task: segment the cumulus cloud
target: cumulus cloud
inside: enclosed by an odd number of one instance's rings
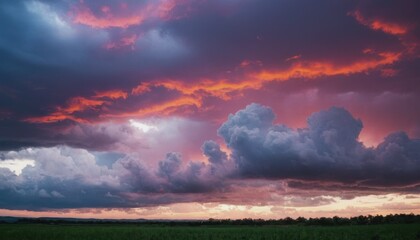
[[[302,114],[332,103],[347,107],[363,119],[370,132],[380,135],[391,130],[417,128],[420,112],[415,108],[419,98],[418,68],[419,17],[416,0],[394,3],[376,0],[339,2],[328,0],[317,2],[309,0],[295,1],[258,0],[236,1],[147,0],[141,1],[77,1],[26,0],[0,2],[0,28],[5,30],[0,37],[0,173],[0,207],[27,209],[77,207],[124,207],[192,200],[191,193],[209,198],[208,192],[231,190],[241,182],[245,188],[257,179],[287,182],[296,188],[367,189],[378,186],[393,191],[402,186],[418,192],[418,182],[420,143],[401,132],[391,134],[375,148],[367,147],[358,140],[363,123],[344,109],[333,108],[310,115],[306,128],[295,129],[281,123],[300,122]],[[204,141],[215,134],[216,125],[225,114],[253,101],[269,103],[288,118],[278,119],[269,107],[253,104],[230,116],[217,132],[228,146],[228,152],[215,141]],[[151,124],[147,132],[130,124],[130,119],[139,126]],[[157,115],[163,118],[155,121],[143,118]],[[392,72],[385,77],[379,73]],[[197,158],[200,147],[203,155]]]
[[[387,136],[383,142],[375,149],[375,158],[374,167],[377,172],[369,181],[374,184],[402,184],[415,183],[420,180],[419,171],[420,173],[420,139],[410,139],[405,132],[397,132]]]
[[[211,140],[209,140],[204,143],[201,148],[203,152],[204,155],[208,157],[209,161],[210,162],[214,164],[223,164],[227,159],[227,155],[225,152],[221,151],[219,144]]]
[[[231,153],[228,155],[216,141],[205,141],[201,147],[202,152],[208,162],[185,160],[180,152],[168,152],[162,160],[150,162],[142,159],[138,153],[114,154],[108,152],[100,153],[61,145],[47,148],[28,148],[17,151],[0,151],[0,160],[7,164],[0,164],[0,208],[41,210],[47,208],[114,207],[134,207],[193,201],[219,201],[223,199],[234,202],[241,196],[255,195],[253,182],[257,179],[285,184],[280,188],[276,188],[254,198],[263,201],[276,199],[286,189],[292,189],[296,199],[288,199],[301,205],[328,204],[331,199],[315,198],[304,201],[300,192],[308,189],[325,193],[339,189],[346,191],[370,192],[385,191],[384,186],[390,191],[418,191],[420,164],[420,139],[411,139],[403,132],[393,133],[375,148],[368,148],[357,140],[363,125],[361,121],[353,117],[347,110],[335,107],[312,114],[308,119],[307,128],[293,129],[283,124],[275,124],[275,113],[268,107],[257,104],[252,104],[228,117],[218,130],[219,135],[224,139]],[[14,171],[13,166],[20,166],[20,172]]]
[[[56,147],[52,148],[30,148],[16,152],[12,151],[3,154],[9,159],[22,158],[31,159],[36,163],[33,165],[27,165],[22,171],[20,175],[13,174],[8,168],[1,168],[2,185],[0,188],[1,195],[0,202],[1,208],[28,209],[53,208],[61,208],[70,206],[81,207],[86,207],[95,205],[108,206],[111,204],[117,204],[118,200],[104,198],[105,194],[113,189],[118,189],[120,185],[118,178],[115,174],[106,167],[97,165],[95,159],[94,155],[83,149],[74,149],[66,147]],[[49,201],[44,201],[46,197]]]
[[[274,124],[275,115],[270,108],[257,104],[251,104],[244,109],[230,115],[227,121],[219,128],[218,132],[232,151],[231,157],[236,164],[238,177],[245,178],[292,179],[333,181],[353,183],[384,185],[397,184],[410,184],[417,183],[420,179],[417,173],[420,171],[419,140],[410,138],[404,133],[395,133],[390,135],[376,148],[367,148],[357,139],[363,126],[361,121],[353,117],[347,110],[335,107],[312,114],[308,119],[308,128],[292,129],[282,124]]]
[[[165,160],[159,162],[159,174],[160,176],[168,178],[168,179],[172,177],[174,173],[178,172],[180,168],[181,164],[181,155],[178,153],[168,153],[166,156]]]
[[[168,153],[165,159],[159,162],[155,168],[150,168],[140,159],[129,155],[123,156],[108,166],[101,164],[100,155],[96,155],[86,150],[61,146],[47,148],[29,148],[17,151],[2,152],[1,157],[17,163],[23,159],[30,160],[35,163],[26,165],[18,176],[8,165],[0,164],[0,208],[40,210],[46,208],[53,208],[108,207],[134,207],[186,201],[193,201],[194,197],[181,197],[175,195],[205,193],[217,191],[224,186],[219,174],[215,174],[212,164],[206,164],[202,162],[193,162],[183,163],[180,153]]]
[[[181,154],[177,153],[168,153],[165,159],[159,162],[158,175],[164,178],[165,181],[163,186],[166,192],[168,190],[179,193],[197,192],[207,192],[213,187],[211,183],[207,183],[206,180],[210,180],[207,171],[206,167],[203,163],[193,162],[189,162],[186,166],[182,168],[182,161]]]

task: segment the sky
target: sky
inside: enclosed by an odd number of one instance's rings
[[[135,0],[21,0],[23,1],[0,1],[0,215],[36,217],[44,216],[67,217],[176,219],[312,217],[402,213],[420,213],[420,2],[415,0],[394,1],[386,0]]]

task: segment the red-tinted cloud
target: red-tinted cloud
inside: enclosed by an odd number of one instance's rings
[[[263,81],[272,80],[287,80],[291,78],[314,78],[322,76],[347,75],[352,74],[368,71],[384,65],[392,64],[399,60],[402,53],[384,52],[377,54],[374,59],[359,60],[349,64],[340,66],[333,63],[327,62],[312,62],[298,61],[293,64],[289,69],[277,71],[263,71],[257,74],[256,78]]]
[[[75,116],[79,113],[88,110],[100,110],[100,107],[104,105],[104,104],[108,104],[110,100],[123,99],[127,99],[127,93],[120,90],[112,90],[106,91],[97,92],[92,98],[78,97],[71,98],[64,107],[60,106],[56,107],[56,110],[50,114],[46,116],[36,117],[30,117],[23,120],[32,123],[50,123],[69,119],[78,122],[87,122],[90,120]]]
[[[97,94],[92,97],[97,98],[103,98],[116,99],[123,98],[121,99],[126,99],[128,95],[129,94],[121,90],[110,90],[108,91],[100,91],[95,93]]]
[[[314,79],[329,76],[358,74],[358,73],[370,71],[384,66],[391,65],[398,61],[401,57],[401,53],[386,52],[382,53],[373,53],[370,51],[366,53],[369,57],[344,65],[338,65],[331,62],[320,62],[306,61],[295,58],[290,67],[283,70],[260,70],[248,72],[240,76],[241,80],[234,81],[230,81],[226,79],[199,79],[192,83],[187,83],[180,80],[160,80],[142,83],[131,90],[131,94],[136,95],[141,95],[159,88],[164,88],[171,91],[175,91],[181,94],[181,96],[158,104],[152,104],[133,111],[114,113],[110,112],[99,114],[103,117],[141,117],[159,114],[169,115],[182,113],[187,109],[192,107],[197,109],[204,108],[203,101],[204,98],[210,96],[226,101],[236,97],[241,97],[241,93],[246,90],[256,90],[260,89],[267,83],[279,81],[292,81],[299,78]],[[51,122],[64,120],[73,113],[88,110],[92,106],[96,107],[105,104],[95,100],[75,98],[83,104],[70,104],[70,106],[52,114],[50,118],[28,118],[30,122],[45,121]],[[108,94],[108,98],[114,100],[118,98],[126,99],[130,97],[127,93],[120,91],[111,91],[102,93],[102,98]],[[240,67],[245,68],[250,65],[242,62]],[[78,118],[72,116],[67,118],[74,120]],[[389,70],[382,70],[386,73],[391,74]],[[92,98],[97,98],[98,94]],[[75,102],[75,100],[70,100],[70,102]],[[107,102],[107,104],[112,104],[112,102]]]
[[[74,7],[74,8],[71,14],[73,17],[73,21],[74,23],[86,25],[93,28],[110,28],[114,27],[121,28],[128,28],[128,27],[141,24],[145,19],[146,16],[142,13],[130,16],[116,16],[112,14],[110,8],[107,6],[102,6],[102,16],[97,16],[93,13],[91,9],[86,6],[81,4],[81,5]]]
[[[409,27],[401,25],[396,23],[386,22],[384,20],[378,19],[366,19],[359,10],[354,12],[350,14],[355,17],[356,20],[362,24],[367,26],[375,30],[379,30],[389,34],[397,35],[401,35],[405,34],[409,31]]]
[[[348,13],[355,18],[359,23],[364,25],[373,30],[380,31],[393,36],[398,37],[402,44],[405,46],[407,53],[413,55],[418,54],[418,48],[420,41],[418,33],[420,28],[418,15],[415,9],[418,7],[416,1],[409,1],[401,2],[397,7],[390,3],[378,4],[379,2],[372,0],[367,1],[361,1],[356,9]]]
[[[107,5],[98,6],[94,9],[82,2],[77,5],[73,6],[72,10],[70,13],[75,24],[82,24],[94,28],[128,28],[134,26],[140,25],[145,21],[155,18],[163,20],[167,20],[177,16],[171,15],[171,11],[178,5],[182,4],[187,1],[163,0],[159,0],[157,1],[147,1],[141,4],[137,4],[133,3],[129,4],[125,3],[112,7]],[[99,11],[94,12],[94,10],[99,10]]]
[[[98,107],[103,105],[106,102],[102,100],[97,100],[89,99],[82,97],[75,97],[70,99],[65,107],[57,107],[55,111],[47,116],[37,117],[30,117],[23,120],[32,123],[49,123],[53,122],[62,121],[68,119],[79,122],[87,122],[83,119],[75,116],[72,114],[79,112]]]

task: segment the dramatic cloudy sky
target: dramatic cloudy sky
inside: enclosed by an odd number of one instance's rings
[[[420,1],[342,0],[105,0],[24,0],[0,2],[0,215],[127,218],[266,218],[401,213],[420,213]]]

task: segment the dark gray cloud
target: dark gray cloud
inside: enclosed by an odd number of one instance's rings
[[[286,59],[293,56],[300,55],[307,60],[322,60],[333,59],[338,63],[347,63],[363,57],[362,50],[375,43],[375,48],[379,51],[394,51],[403,49],[398,40],[395,36],[389,36],[383,32],[371,31],[358,23],[348,13],[357,9],[357,2],[347,1],[338,3],[333,1],[314,2],[310,1],[258,1],[249,0],[239,2],[225,14],[210,0],[197,7],[199,11],[187,18],[169,22],[164,25],[165,29],[193,45],[200,54],[191,65],[208,74],[211,70],[218,69],[235,68],[242,60],[260,60],[266,68],[287,66]],[[207,66],[210,62],[212,69]]]
[[[158,174],[163,177],[167,178],[168,180],[172,180],[171,179],[176,172],[178,172],[181,166],[182,161],[181,159],[181,155],[178,153],[168,153],[166,156],[165,160],[159,162],[159,170]]]
[[[290,179],[333,181],[371,185],[400,185],[417,183],[420,179],[417,173],[420,171],[420,147],[418,139],[411,139],[404,133],[395,133],[390,135],[376,148],[367,148],[357,139],[362,128],[362,122],[354,117],[345,109],[334,107],[327,110],[312,114],[308,119],[308,128],[292,129],[284,125],[273,123],[275,116],[270,108],[256,104],[252,104],[234,114],[229,116],[228,120],[220,127],[218,132],[232,151],[232,159],[237,163],[238,177],[245,178]]]
[[[358,141],[359,134],[362,129],[362,122],[351,115],[347,110],[335,107],[312,114],[308,119],[308,128],[293,129],[281,124],[275,124],[275,113],[268,107],[257,104],[252,104],[234,114],[229,115],[228,119],[219,129],[218,133],[225,141],[231,152],[229,157],[215,141],[205,141],[201,148],[202,152],[208,159],[208,163],[197,161],[185,161],[180,153],[168,152],[163,160],[148,162],[135,152],[129,154],[100,152],[91,152],[87,150],[62,146],[43,148],[28,148],[17,151],[3,151],[0,155],[0,208],[32,210],[89,207],[133,207],[193,201],[201,201],[215,199],[219,201],[230,194],[235,197],[235,189],[245,189],[252,186],[255,179],[275,181],[281,180],[289,188],[295,189],[294,193],[299,199],[299,191],[306,190],[324,192],[348,191],[350,196],[358,195],[362,192],[376,193],[391,192],[418,192],[420,164],[420,140],[410,138],[402,132],[391,134],[375,148],[368,148]],[[130,131],[124,131],[129,135],[121,135],[120,126],[102,128],[105,135],[119,134],[118,138],[127,137],[126,144],[132,141]],[[329,203],[322,198],[314,198],[313,201],[320,204]],[[22,173],[15,172],[19,165]]]
[[[202,146],[201,149],[204,155],[208,157],[210,163],[217,164],[224,164],[227,159],[227,155],[225,152],[221,151],[219,144],[211,140],[208,140],[210,141],[206,141]]]
[[[58,106],[63,106],[72,97],[78,96],[89,97],[96,91],[115,89],[130,90],[139,83],[159,79],[175,79],[185,82],[192,82],[202,78],[210,79],[227,78],[233,80],[241,79],[246,70],[237,70],[243,61],[259,62],[264,69],[284,69],[292,64],[287,58],[298,56],[307,61],[323,61],[341,64],[356,62],[367,57],[362,51],[372,47],[377,52],[391,52],[404,51],[405,47],[398,37],[370,29],[359,23],[348,13],[360,8],[364,14],[374,16],[382,14],[381,18],[412,26],[410,32],[418,31],[416,17],[412,9],[415,1],[403,4],[400,11],[393,12],[395,4],[374,1],[364,4],[348,1],[338,3],[329,0],[318,3],[311,1],[254,1],[186,1],[176,6],[166,19],[152,17],[141,24],[122,28],[93,28],[75,22],[70,13],[80,5],[80,1],[66,1],[27,0],[23,1],[3,1],[0,5],[0,27],[5,31],[0,38],[0,74],[0,118],[1,125],[7,124],[17,132],[20,124],[10,124],[6,121],[20,121],[26,117],[43,116],[50,113]],[[326,83],[313,82],[314,87],[339,89],[343,91],[356,89],[360,85],[372,85],[371,89],[377,89],[377,84],[386,82],[387,90],[407,86],[404,91],[410,91],[419,84],[412,80],[415,73],[404,76],[396,87],[394,80],[377,77],[366,81],[364,76],[346,82],[333,80]],[[176,97],[177,93],[155,89],[146,96],[129,98],[105,109],[115,113],[136,110],[172,97]],[[128,49],[109,51],[103,48],[106,43],[120,39],[128,34],[138,34],[138,38],[134,45],[134,50]],[[114,11],[120,10],[120,3],[115,1],[84,1],[84,6],[101,17],[101,7],[106,4]],[[122,13],[130,17],[152,1],[125,1],[129,9]],[[34,145],[44,140],[43,129],[36,125],[25,123],[33,134]],[[0,129],[2,137],[11,140],[4,144],[20,146],[16,138],[23,139],[6,129]],[[105,108],[92,110],[80,115],[88,119],[97,119]],[[69,125],[72,121],[63,121],[61,125]],[[305,87],[298,84],[297,91]],[[356,79],[364,84],[354,84]],[[402,66],[411,64],[410,60]],[[23,141],[22,145],[32,141]],[[410,69],[416,69],[414,64]],[[384,9],[376,11],[370,9]]]
[[[217,188],[221,188],[223,184],[221,183],[219,178],[213,173],[214,168],[210,165],[205,164],[200,162],[188,162],[184,168],[182,168],[182,161],[180,153],[168,153],[163,161],[160,161],[159,164],[158,175],[164,178],[166,182],[164,191],[171,191],[177,193],[197,193],[208,192],[216,190]]]
[[[375,157],[374,167],[377,168],[376,178],[372,176],[368,181],[373,184],[381,184],[390,185],[414,183],[418,183],[419,179],[420,165],[420,139],[410,139],[405,132],[397,132],[387,136],[383,142],[375,149]]]

